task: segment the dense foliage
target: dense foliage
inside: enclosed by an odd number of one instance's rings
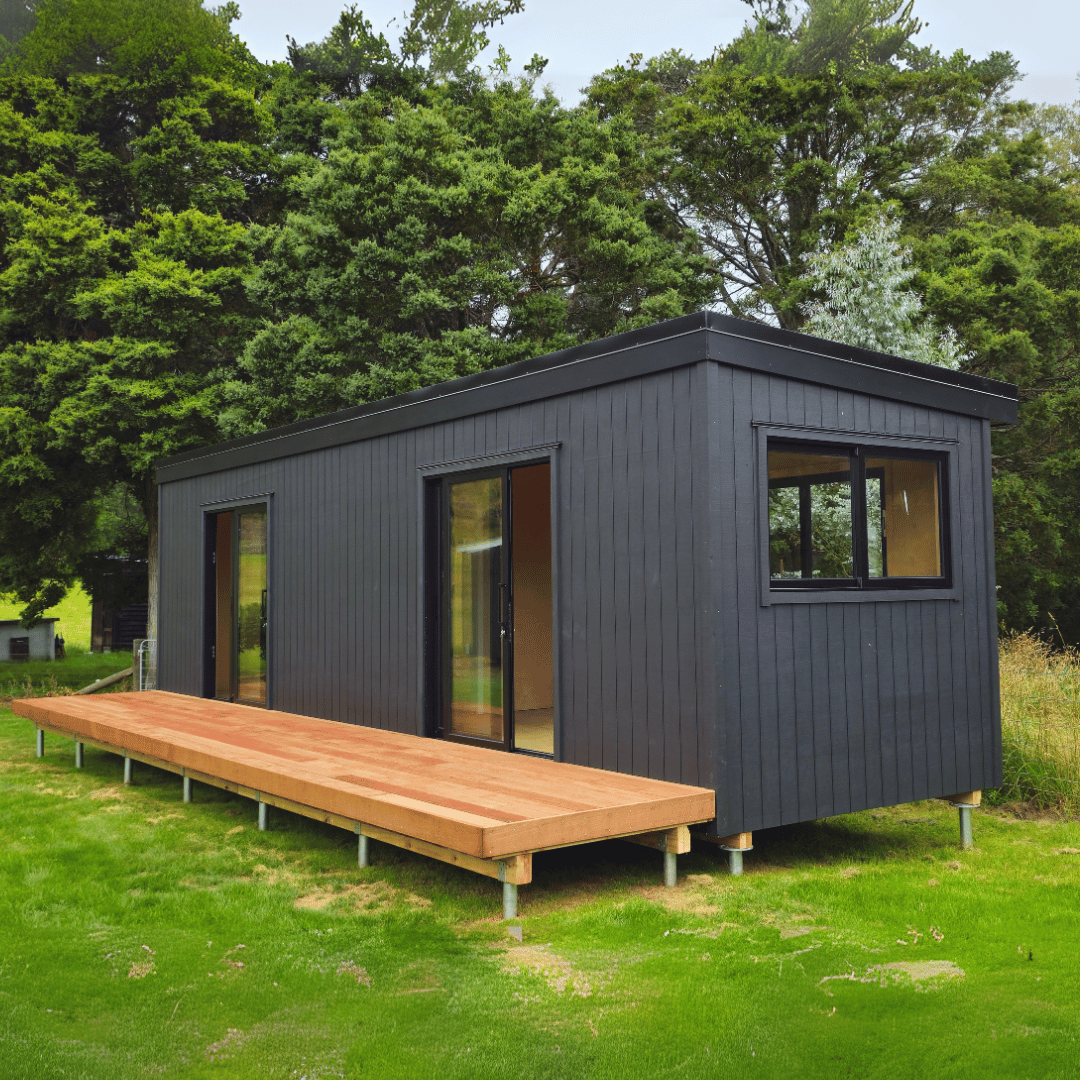
[[[753,0],[745,31],[702,61],[675,52],[631,61],[595,77],[581,106],[566,107],[541,88],[542,58],[512,76],[504,53],[486,75],[474,63],[498,22],[522,9],[522,0],[416,0],[391,42],[351,6],[321,40],[290,42],[288,63],[262,65],[236,36],[237,4],[207,10],[198,0],[24,0],[0,28],[0,405],[0,593],[16,596],[32,620],[78,577],[92,580],[105,554],[155,550],[154,462],[177,451],[513,361],[716,303],[735,314],[950,363],[1022,386],[1021,424],[993,434],[1001,614],[1010,627],[1059,625],[1071,641],[1080,636],[1080,522],[1077,357],[1080,344],[1080,119],[1075,110],[1010,102],[1017,69],[1009,54],[942,56],[915,43],[921,27],[909,0]]]

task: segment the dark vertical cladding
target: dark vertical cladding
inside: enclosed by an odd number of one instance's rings
[[[203,694],[204,603],[198,582],[205,582],[204,516],[215,508],[263,494],[270,499],[270,690],[273,708],[413,733],[433,733],[440,721],[431,686],[438,681],[438,604],[422,586],[438,574],[434,513],[440,462],[448,472],[534,446],[553,461],[559,628],[559,712],[562,760],[690,783],[713,783],[713,756],[698,739],[701,711],[711,718],[713,705],[696,691],[698,567],[708,565],[704,528],[694,531],[697,501],[711,498],[708,483],[692,484],[691,446],[699,440],[688,368],[335,447],[163,484],[163,580],[160,640],[162,688],[195,695]]]
[[[996,675],[988,421],[720,366],[718,492],[711,510],[714,541],[721,565],[740,567],[715,583],[722,661],[721,713],[726,731],[728,784],[742,795],[736,827],[747,830],[995,785],[1000,781],[1000,734]],[[824,440],[855,432],[867,443],[878,437],[908,437],[950,447],[957,470],[952,540],[955,598],[921,600],[917,591],[901,599],[788,603],[773,593],[773,602],[763,605],[758,560],[765,557],[765,539],[758,535],[762,463],[755,463],[754,430],[761,426],[821,433]]]
[[[580,764],[716,788],[718,835],[997,784],[1001,780],[988,423],[1010,418],[1007,387],[766,330],[704,316],[577,352],[496,373],[179,459],[162,470],[159,685],[196,696],[209,686],[206,515],[257,496],[269,506],[268,589],[270,706],[276,709],[433,736],[441,724],[440,477],[514,460],[551,460],[555,757]],[[827,440],[916,439],[948,460],[952,583],[934,594],[784,596],[766,585],[768,537],[761,534],[765,485],[762,431]]]

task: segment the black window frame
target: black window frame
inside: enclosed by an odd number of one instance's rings
[[[946,450],[899,445],[895,441],[866,439],[853,442],[791,438],[779,433],[768,433],[764,440],[764,496],[765,506],[764,569],[770,595],[775,598],[794,593],[803,595],[828,592],[840,592],[858,594],[941,591],[953,589],[951,541],[950,453]],[[851,481],[853,572],[851,578],[772,578],[767,494],[775,487],[797,487],[808,491],[811,482],[825,477],[798,478],[802,483],[774,483],[768,476],[768,453],[772,450],[811,453],[848,458]],[[870,577],[866,490],[867,469],[865,460],[875,457],[934,462],[937,466],[939,534],[941,576],[932,577]],[[806,552],[802,556],[805,570]],[[800,503],[807,501],[801,494]]]

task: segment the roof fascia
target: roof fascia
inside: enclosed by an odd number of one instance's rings
[[[727,365],[888,399],[981,418],[1000,423],[1016,423],[1018,404],[1015,387],[986,379],[971,378],[983,386],[964,386],[942,380],[932,366],[912,362],[912,371],[897,371],[870,362],[878,354],[853,349],[848,356],[829,355],[815,350],[807,343],[816,340],[803,337],[799,346],[771,341],[764,347],[760,339],[722,329],[712,329],[710,335],[709,356]]]
[[[156,470],[159,484],[310,452],[571,393],[709,360],[740,368],[1004,423],[1017,422],[1017,390],[1011,385],[830,342],[703,311],[684,318],[410,393],[236,440],[190,451],[163,461]]]
[[[659,339],[590,354],[554,365],[534,367],[529,363],[505,368],[506,378],[477,385],[472,379],[441,383],[442,394],[420,398],[410,394],[320,418],[319,425],[276,429],[251,438],[213,446],[167,460],[157,470],[158,484],[314,451],[540,400],[701,362],[705,359],[705,331],[701,326]]]

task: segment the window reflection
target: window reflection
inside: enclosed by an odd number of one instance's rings
[[[841,578],[853,576],[852,477],[850,460],[847,456],[770,449],[768,456],[769,470],[769,530],[770,576],[774,579],[799,578]]]

